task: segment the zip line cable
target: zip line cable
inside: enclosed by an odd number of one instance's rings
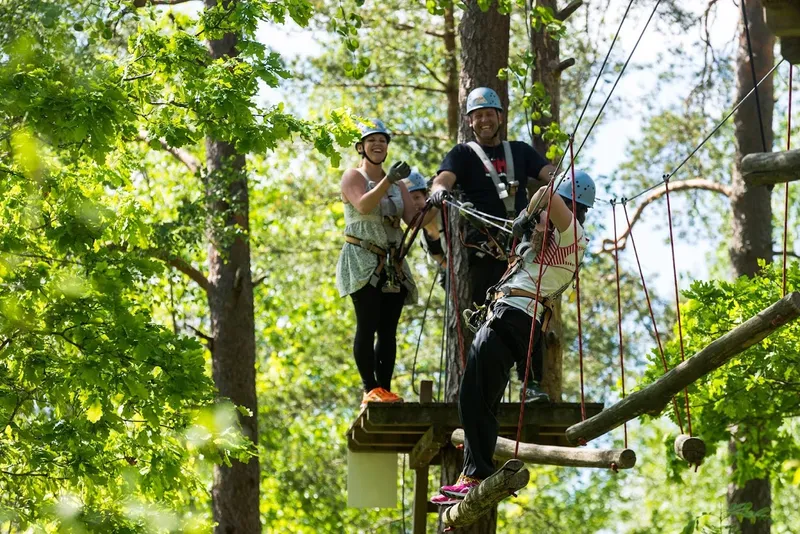
[[[763,152],[768,152],[764,128],[760,100],[756,82],[757,78],[756,70],[754,62],[748,19],[745,0],[741,0],[741,4],[744,28],[745,32],[749,58],[755,93],[756,102],[760,133],[762,144]]]

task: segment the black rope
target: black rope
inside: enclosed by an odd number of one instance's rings
[[[583,107],[572,133],[573,138],[575,134],[576,134],[596,88],[601,78],[606,65],[626,19],[634,0],[631,0],[620,22],[620,24],[616,32],[599,71],[598,72],[593,85]],[[565,149],[556,167],[556,174],[559,170],[565,157],[567,151]]]
[[[663,184],[664,178],[674,176],[732,116],[757,89],[757,87],[773,73],[785,60],[782,58],[766,75],[760,79],[751,91],[741,99],[734,107],[723,119],[683,161],[670,173],[664,176],[661,181],[628,198],[628,201],[633,200]]]
[[[415,396],[419,396],[419,392],[416,388],[416,377],[415,379],[417,359],[425,324],[427,314],[430,304],[433,292],[438,276],[438,268],[435,274],[434,272],[433,280],[431,284],[425,307],[424,308],[421,324],[413,360],[412,365],[412,371],[411,375],[412,387]]]
[[[745,32],[748,49],[750,63],[755,93],[760,132],[762,142],[763,152],[768,152],[766,141],[763,122],[759,95],[756,82],[757,78],[749,29],[749,25],[746,8],[745,0],[741,0],[742,13]]]
[[[573,162],[576,160],[590,135],[600,118],[613,93],[624,73],[643,36],[647,29],[662,0],[658,0],[655,5],[635,44],[623,66],[616,80],[589,129],[578,148],[573,158],[572,157]]]

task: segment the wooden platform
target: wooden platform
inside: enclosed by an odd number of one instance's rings
[[[353,452],[387,452],[410,453],[426,434],[435,429],[435,433],[447,439],[452,431],[460,427],[457,403],[434,403],[407,402],[402,404],[384,403],[370,403],[359,414],[347,433],[348,447]],[[564,434],[568,427],[581,421],[580,403],[545,403],[525,406],[523,427],[523,441],[547,445],[569,446]],[[499,409],[500,436],[516,440],[520,403],[503,403]],[[586,403],[587,418],[597,414],[603,409],[603,403]]]

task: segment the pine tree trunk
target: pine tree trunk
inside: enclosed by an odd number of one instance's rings
[[[774,90],[772,78],[763,82],[758,90],[763,122],[764,140],[762,139],[755,96],[751,96],[747,103],[740,108],[734,117],[736,150],[732,180],[733,192],[731,199],[732,221],[732,236],[729,252],[735,278],[743,275],[752,276],[759,271],[758,260],[771,261],[772,251],[772,234],[771,189],[765,186],[746,189],[741,170],[741,160],[745,155],[756,152],[771,151],[773,139],[772,122],[774,102]],[[764,76],[773,65],[775,39],[766,26],[760,0],[747,0],[746,5],[757,80]],[[769,478],[749,480],[742,488],[731,482],[728,495],[728,504],[751,503],[754,511],[771,506],[771,491]],[[746,37],[743,24],[739,39],[737,63],[737,101],[745,96],[753,87],[753,79]],[[741,524],[732,516],[731,522],[741,528],[742,534],[763,534],[771,532],[769,519],[753,523],[746,521]],[[735,456],[737,443],[734,435],[728,444],[731,456]],[[731,467],[732,473],[737,468],[733,462]]]
[[[253,289],[250,265],[250,249],[247,234],[249,227],[249,200],[244,155],[237,152],[231,144],[208,137],[206,141],[207,174],[205,178],[205,190],[208,210],[207,231],[209,242],[209,290],[208,294],[213,342],[212,355],[212,375],[221,397],[230,399],[234,404],[248,408],[253,415],[239,417],[242,430],[254,443],[258,442],[255,379],[255,343]],[[212,507],[216,534],[258,534],[261,530],[259,515],[259,461],[255,457],[246,464],[233,460],[230,467],[219,465],[215,469],[212,491]],[[212,58],[236,57],[237,36],[229,32],[218,40],[212,40],[207,43]],[[216,0],[204,0],[207,9],[216,6]]]
[[[446,92],[448,103],[447,120],[448,118],[448,133],[450,140],[454,142],[458,139],[460,117],[461,119],[459,95],[459,78],[454,7],[451,3],[444,8],[444,41],[447,55],[446,59],[447,73],[447,88]]]
[[[508,85],[497,78],[498,70],[507,67],[510,20],[508,16],[499,14],[494,3],[485,14],[478,8],[476,0],[470,0],[465,8],[459,28],[461,43],[461,64],[459,109],[463,109],[468,92],[477,87],[484,86],[493,88],[498,93],[506,110],[508,103]],[[457,402],[460,378],[463,370],[462,355],[459,345],[456,312],[460,318],[464,358],[473,337],[464,324],[461,313],[468,304],[471,293],[466,250],[461,245],[458,237],[459,219],[457,212],[450,210],[448,228],[452,229],[452,254],[449,259],[455,272],[455,283],[458,294],[458,307],[454,305],[451,291],[448,287],[449,308],[447,331],[456,334],[448,336],[446,353],[447,363],[447,379],[445,383],[445,398],[447,402]],[[463,454],[451,446],[442,450],[441,485],[454,483],[462,468]],[[471,526],[458,529],[459,534],[495,534],[497,513],[495,508],[491,513],[483,517]],[[459,125],[458,142],[466,142],[473,139],[473,135],[466,121],[462,120]],[[438,528],[443,531],[444,526],[440,517]],[[504,125],[502,137],[506,137]]]

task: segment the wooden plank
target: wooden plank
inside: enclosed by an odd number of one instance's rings
[[[429,468],[427,464],[419,468],[415,469],[414,488],[414,497],[412,511],[412,530],[413,534],[426,534],[427,526],[428,502],[428,476]]]
[[[498,502],[526,486],[531,474],[525,469],[522,461],[513,459],[506,462],[502,468],[486,479],[479,485],[471,490],[463,500],[455,505],[448,508],[442,513],[442,522],[451,527],[463,527],[475,522],[482,516],[492,510]]]
[[[433,380],[422,380],[420,383],[420,403],[429,403],[433,401]]]
[[[353,429],[350,434],[353,440],[356,444],[363,445],[388,447],[397,446],[412,449],[418,440],[417,436],[413,435],[368,433],[360,429]]]
[[[409,456],[409,466],[413,469],[417,469],[428,465],[434,456],[438,453],[442,446],[447,442],[446,433],[441,427],[435,425],[430,427],[415,445]]]
[[[627,449],[601,450],[595,449],[566,447],[546,446],[520,442],[517,457],[521,460],[534,464],[564,466],[629,469],[635,466],[636,458],[634,451]],[[509,459],[515,457],[516,440],[499,437],[495,449],[494,456],[499,459]],[[451,441],[458,446],[464,443],[464,429],[458,429],[451,435]]]
[[[457,407],[454,403],[431,403],[422,405],[418,403],[371,403],[366,410],[363,426],[371,431],[386,431],[385,427],[423,427],[423,431],[435,424],[447,429],[454,429],[460,427],[460,422]],[[580,405],[576,403],[558,403],[539,406],[525,410],[523,425],[533,424],[543,427],[566,427],[580,420]],[[497,418],[501,428],[517,428],[519,416],[519,403],[501,404]],[[602,403],[586,403],[587,414],[598,414],[602,409]]]
[[[755,187],[765,185],[772,185],[800,180],[800,150],[787,151],[770,153],[755,153],[746,155],[742,160],[741,169],[745,183],[750,187]]]
[[[723,365],[733,357],[762,340],[783,325],[800,317],[800,293],[795,292],[789,294],[766,309],[720,337],[648,386],[631,394],[608,409],[567,429],[566,436],[572,443],[591,440],[606,433],[628,421],[646,413],[659,413],[676,394],[702,377]]]

